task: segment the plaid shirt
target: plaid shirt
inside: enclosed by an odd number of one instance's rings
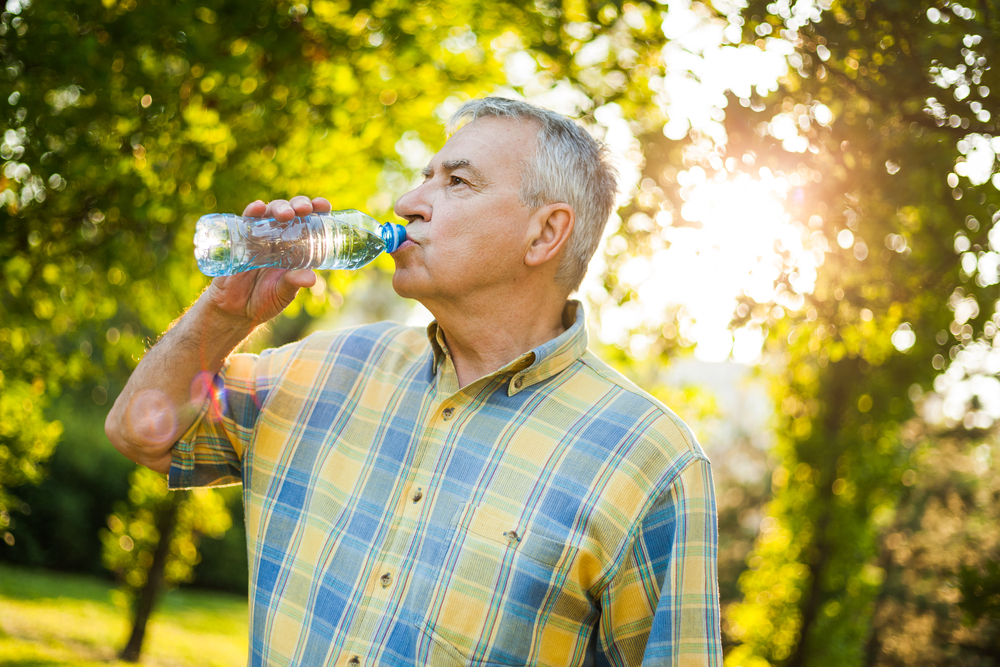
[[[298,343],[256,355],[232,354],[216,378],[216,389],[201,418],[174,447],[171,488],[243,483],[250,568],[250,665],[722,665],[716,568],[717,526],[711,471],[704,453],[680,418],[589,353],[582,307],[567,303],[565,333],[462,389],[440,330],[433,322],[426,331],[386,323],[311,336]]]

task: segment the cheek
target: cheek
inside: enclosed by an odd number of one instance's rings
[[[492,206],[487,209],[467,213],[460,222],[449,220],[447,224],[442,220],[431,232],[428,245],[422,249],[426,263],[434,268],[435,273],[459,273],[463,275],[480,275],[495,274],[498,270],[507,271],[523,260],[524,228],[502,213],[504,206]]]
[[[516,242],[496,229],[479,231],[462,237],[457,236],[447,239],[442,248],[440,258],[451,265],[463,267],[463,270],[481,274],[490,272],[510,264],[516,254]]]
[[[518,225],[509,224],[507,225],[495,225],[480,241],[483,255],[492,258],[497,262],[508,263],[521,261],[523,255],[524,231]]]

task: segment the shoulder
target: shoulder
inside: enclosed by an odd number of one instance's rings
[[[707,457],[692,431],[675,412],[587,350],[570,368],[571,372],[563,385],[575,404],[585,405],[589,424],[578,446],[580,455],[604,458],[602,476],[584,521],[586,538],[582,542],[583,548],[604,565],[591,590],[597,594],[609,584],[620,569],[640,533],[661,531],[669,523],[668,519],[690,507],[712,506],[711,470]],[[614,515],[618,520],[611,526],[606,519]]]
[[[698,459],[708,461],[707,457],[690,428],[675,412],[587,350],[576,363],[575,374],[584,382],[594,384],[606,398],[604,402],[609,406],[607,417],[629,426],[631,431],[643,440],[659,449],[669,458]]]

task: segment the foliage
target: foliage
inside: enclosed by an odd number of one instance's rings
[[[117,506],[128,502],[129,476],[136,466],[120,455],[107,440],[103,428],[105,409],[94,404],[89,393],[80,397],[77,392],[68,391],[54,401],[50,411],[64,426],[65,434],[46,467],[46,475],[40,483],[27,485],[18,489],[20,508],[10,513],[10,529],[18,535],[15,543],[0,550],[0,559],[26,566],[110,576],[102,563],[102,544],[98,533],[107,527],[107,519]],[[219,491],[233,517],[233,525],[220,540],[204,535],[199,546],[201,558],[195,569],[192,585],[245,593],[247,585],[246,550],[239,488]]]
[[[823,12],[787,3],[750,2],[742,14],[745,41],[764,48],[767,38],[793,40],[792,69],[776,94],[731,100],[726,116],[727,152],[743,172],[750,165],[793,183],[785,208],[798,223],[806,248],[824,252],[825,260],[813,290],[803,295],[791,262],[779,279],[777,303],[755,303],[748,297],[738,311],[738,325],[754,321],[770,327],[770,351],[782,360],[774,381],[779,461],[772,479],[773,498],[741,585],[745,600],[727,610],[726,631],[740,646],[729,653],[726,664],[847,665],[882,659],[866,653],[877,600],[887,575],[879,560],[880,537],[899,513],[910,452],[902,445],[901,425],[914,416],[913,399],[929,392],[946,359],[956,359],[997,333],[986,306],[996,300],[998,276],[988,268],[1000,248],[989,241],[1000,198],[988,181],[994,164],[971,166],[971,147],[996,131],[986,97],[1000,85],[993,63],[998,40],[995,2],[978,3],[976,11],[952,3],[867,1],[834,2]],[[966,427],[974,427],[989,415],[972,398]]]
[[[919,420],[912,420],[902,431],[904,447],[911,453],[902,481],[904,487],[894,521],[881,532],[877,566],[885,571],[885,583],[876,600],[872,633],[865,648],[868,663],[884,665],[995,665],[1000,645],[1000,616],[997,612],[997,557],[1000,552],[1000,478],[992,464],[997,442],[982,443],[928,430]]]
[[[103,431],[104,409],[94,404],[89,395],[74,396],[69,391],[54,401],[49,413],[58,416],[65,430],[61,443],[48,463],[45,478],[39,483],[25,486],[18,490],[19,504],[17,511],[11,512],[12,531],[18,536],[14,544],[6,545],[0,553],[0,558],[19,564],[63,570],[73,570],[97,575],[106,574],[101,562],[101,546],[98,535],[115,503],[127,499],[129,473],[136,466],[120,455],[107,440]]]
[[[167,491],[166,478],[143,467],[137,467],[130,477],[129,504],[119,506],[108,518],[108,529],[102,531],[103,559],[106,567],[119,575],[127,598],[134,599],[138,591],[147,585],[147,577],[160,538],[161,515],[176,511],[176,519],[171,533],[168,555],[163,572],[164,581],[168,587],[191,580],[194,566],[199,562],[198,543],[202,534],[220,538],[231,525],[231,518],[221,495],[206,489],[183,492]]]
[[[247,594],[249,573],[242,495],[240,487],[232,487],[215,491],[224,501],[233,526],[217,539],[207,536],[200,541],[199,548],[200,560],[195,568],[194,575],[191,585],[200,588],[208,588],[231,592]]]
[[[43,411],[49,398],[44,394],[44,380],[38,379],[30,383],[13,378],[6,382],[0,370],[0,536],[8,546],[14,543],[12,511],[22,509],[22,502],[8,493],[6,488],[29,482],[38,482],[43,477],[39,467],[51,454],[62,431],[62,423],[45,419]]]

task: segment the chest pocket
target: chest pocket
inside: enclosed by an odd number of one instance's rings
[[[531,656],[537,652],[538,637],[562,586],[577,550],[534,529],[516,516],[506,516],[495,509],[466,505],[459,521],[421,629],[427,641],[418,655],[426,656],[425,665],[523,665],[534,662]]]

